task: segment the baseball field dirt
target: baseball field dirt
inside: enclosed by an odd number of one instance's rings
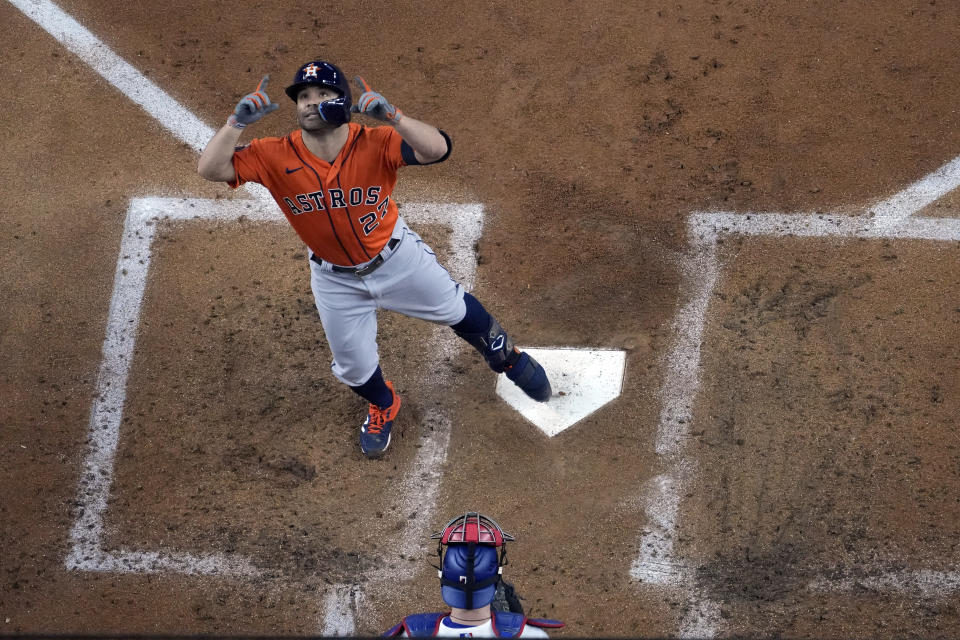
[[[960,82],[960,4],[943,0],[558,2],[154,2],[0,0],[3,46],[1,114],[0,341],[0,633],[377,635],[408,613],[442,609],[430,534],[464,510],[485,512],[516,537],[504,574],[519,590],[528,614],[567,622],[559,637],[767,636],[869,638],[960,636],[960,222]],[[428,324],[383,312],[379,332],[382,366],[405,400],[387,456],[368,461],[356,441],[367,406],[332,376],[329,350],[311,297],[306,249],[278,211],[197,175],[197,135],[216,129],[265,73],[279,110],[248,129],[243,138],[283,135],[297,125],[283,88],[303,61],[326,58],[366,80],[403,111],[449,132],[454,152],[442,165],[401,169],[397,201],[483,207],[483,229],[465,264],[452,241],[461,218],[412,224],[448,263],[470,271],[473,290],[521,346],[623,349],[627,360],[620,397],[551,439],[496,396],[496,377],[469,347]],[[126,86],[108,80],[119,59],[131,65]],[[114,285],[137,280],[143,284],[142,298]]]

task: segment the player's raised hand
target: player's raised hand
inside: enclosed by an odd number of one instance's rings
[[[351,112],[360,113],[393,125],[397,124],[403,116],[402,111],[388,102],[381,94],[372,90],[362,77],[358,76],[354,80],[362,92],[359,98],[351,108]]]
[[[266,93],[265,89],[269,80],[269,75],[265,75],[254,92],[246,95],[237,104],[233,113],[228,120],[228,124],[241,129],[257,121],[267,114],[277,109],[279,105],[272,103]]]

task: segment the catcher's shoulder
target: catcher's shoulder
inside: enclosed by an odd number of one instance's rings
[[[561,628],[565,627],[565,623],[559,620],[542,618],[527,618],[526,623],[539,628]]]

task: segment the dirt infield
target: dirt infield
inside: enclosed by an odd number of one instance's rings
[[[153,117],[72,48],[79,31],[45,32],[46,3],[0,0],[6,39],[0,67],[3,201],[0,240],[2,464],[0,471],[0,633],[379,634],[407,613],[441,608],[428,535],[454,514],[479,509],[516,536],[505,573],[523,595],[528,614],[566,620],[561,636],[951,637],[960,634],[960,439],[960,203],[953,160],[960,155],[960,5],[940,0],[773,3],[759,1],[446,3],[125,3],[73,0],[56,5],[148,80],[206,126],[216,127],[265,72],[281,109],[244,135],[284,135],[296,122],[281,90],[300,63],[319,55],[364,78],[406,112],[446,130],[454,152],[441,166],[403,169],[396,194],[400,203],[481,204],[484,229],[468,264],[475,293],[522,345],[623,349],[627,357],[622,396],[563,433],[549,439],[495,395],[495,377],[472,352],[426,324],[383,313],[379,333],[384,371],[405,399],[388,457],[370,462],[356,445],[365,406],[329,372],[330,355],[311,297],[304,249],[286,223],[201,213],[245,204],[251,196],[198,178],[196,150],[175,111]],[[118,335],[137,337],[129,361],[103,355],[119,258],[124,282],[144,277],[143,303]],[[117,390],[99,386],[106,364],[130,369],[115,418],[119,440],[91,425],[91,410]],[[123,233],[134,200],[162,197],[188,213]],[[454,219],[415,225],[448,263],[456,263]],[[154,234],[142,256],[122,253],[145,233]],[[211,201],[193,220],[184,197]]]

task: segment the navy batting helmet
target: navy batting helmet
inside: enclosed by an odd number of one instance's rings
[[[497,584],[501,580],[502,566],[507,564],[505,542],[514,540],[513,536],[504,532],[494,520],[475,512],[468,512],[449,521],[443,530],[432,535],[433,539],[439,539],[438,550],[442,568],[438,567],[442,586],[441,593],[443,600],[451,607],[470,609],[479,608],[491,603],[495,596]],[[444,544],[448,547],[444,555]]]
[[[340,94],[338,98],[325,101],[318,106],[318,110],[324,121],[336,125],[342,124],[350,121],[350,110],[352,99],[348,81],[340,69],[332,63],[316,60],[304,64],[296,73],[292,84],[285,89],[286,93],[295,103],[301,89],[307,86],[314,85],[326,86],[334,89]]]

